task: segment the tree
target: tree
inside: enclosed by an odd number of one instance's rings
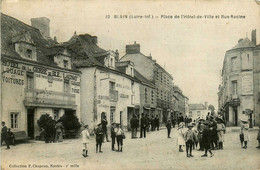
[[[208,108],[209,111],[210,109],[212,113],[213,112],[215,111],[215,107],[213,105],[209,105]]]
[[[65,113],[59,120],[61,121],[64,127],[65,131],[74,130],[78,130],[81,126],[81,125],[78,119],[74,114],[70,113]]]
[[[43,114],[45,115],[41,115],[40,119],[37,122],[37,123],[39,126],[42,131],[43,129],[43,136],[45,139],[45,141],[46,143],[51,141],[53,140],[53,136],[55,131],[55,120],[48,114]]]

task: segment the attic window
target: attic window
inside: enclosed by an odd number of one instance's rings
[[[63,60],[64,68],[68,68],[68,61],[67,60]]]
[[[31,59],[32,59],[32,50],[28,49],[26,50],[27,54],[27,57]]]

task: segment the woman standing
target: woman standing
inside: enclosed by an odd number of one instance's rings
[[[55,126],[56,133],[55,137],[55,139],[56,137],[55,142],[59,141],[57,142],[63,142],[63,132],[64,128],[60,120],[59,119]]]
[[[121,152],[122,152],[123,140],[124,133],[121,127],[120,128],[120,124],[117,124],[115,130],[117,142],[118,147],[118,151]]]
[[[245,117],[244,119],[241,119],[241,134],[243,137],[243,141],[242,143],[242,139],[241,142],[241,147],[245,149],[247,149],[247,142],[249,141],[248,134],[249,126],[248,121]],[[243,147],[243,143],[244,142],[244,145]]]
[[[178,130],[177,128],[178,132],[178,135],[177,142],[179,146],[179,152],[183,152],[182,146],[184,146],[185,145],[184,134],[185,133],[184,130],[185,123],[183,122],[182,121],[179,125]]]

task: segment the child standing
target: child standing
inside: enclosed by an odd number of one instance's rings
[[[89,141],[90,137],[88,129],[88,125],[85,125],[84,128],[85,128],[81,133],[82,137],[83,153],[82,155],[85,157],[89,156],[87,155],[88,151],[87,143],[88,145]]]
[[[186,144],[186,151],[187,157],[193,157],[192,152],[192,146],[195,141],[195,132],[192,130],[193,126],[190,122],[188,125],[188,129],[185,133],[184,136]]]
[[[117,142],[118,147],[118,151],[121,152],[122,152],[123,148],[122,150],[123,144],[123,139],[124,133],[121,127],[120,128],[120,124],[117,124],[115,130]]]
[[[259,129],[257,138],[258,142],[258,147],[255,147],[259,149],[260,149],[260,126],[259,124]]]
[[[183,122],[182,121],[179,125],[178,130],[177,128],[178,132],[178,135],[177,142],[179,146],[179,152],[183,152],[182,146],[186,145],[185,144],[184,135],[184,129],[185,123]]]

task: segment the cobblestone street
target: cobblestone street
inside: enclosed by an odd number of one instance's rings
[[[203,158],[200,156],[204,153],[196,150],[193,151],[194,158],[187,158],[185,152],[178,152],[178,148],[176,144],[176,129],[172,129],[172,138],[166,138],[166,129],[154,132],[149,132],[146,139],[130,139],[130,133],[127,133],[126,140],[124,140],[124,144],[123,153],[111,151],[111,142],[107,143],[103,143],[102,147],[103,153],[95,153],[95,142],[94,138],[89,145],[89,157],[85,158],[81,155],[81,139],[70,140],[66,140],[62,143],[54,143],[46,144],[41,141],[32,141],[28,143],[19,144],[13,147],[9,150],[5,150],[5,146],[1,147],[2,153],[2,169],[28,169],[32,167],[35,169],[91,169],[229,169],[249,169],[251,170],[260,168],[259,160],[260,150],[255,148],[257,145],[256,136],[258,131],[251,131],[248,149],[241,149],[238,136],[240,132],[227,132],[224,145],[224,150],[216,150],[214,158],[209,157]]]

